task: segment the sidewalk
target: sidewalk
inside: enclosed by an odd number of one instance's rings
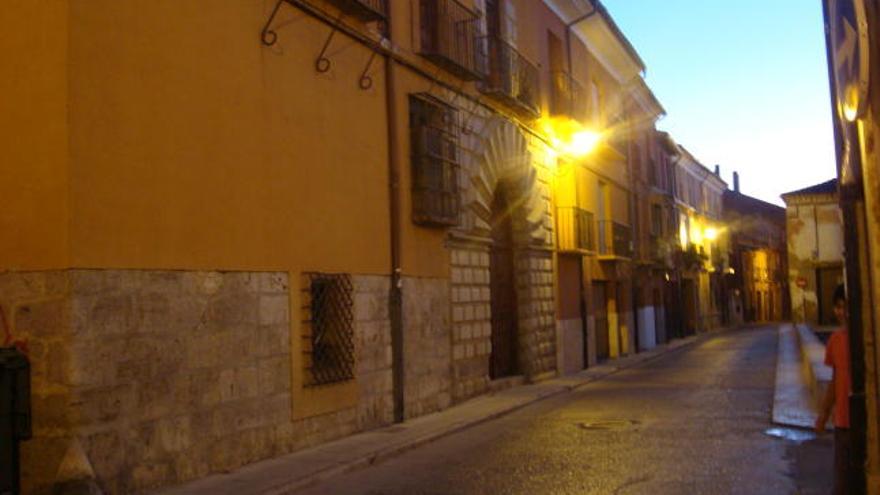
[[[809,329],[791,324],[782,324],[778,331],[778,349],[774,400],[772,408],[772,421],[776,424],[808,429],[812,429],[818,414],[818,404],[831,377],[831,370],[823,364],[824,347],[816,337],[812,336]],[[810,342],[804,342],[808,337]]]
[[[376,430],[362,433],[277,458],[258,462],[241,468],[231,473],[215,475],[157,492],[156,495],[194,495],[255,494],[266,495],[287,494],[314,483],[382,461],[424,444],[499,417],[546,398],[567,393],[622,370],[654,359],[670,352],[686,347],[718,333],[713,332],[674,341],[651,350],[602,364],[576,374],[511,388],[470,400],[446,410]]]

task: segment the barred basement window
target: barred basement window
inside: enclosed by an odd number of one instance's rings
[[[305,273],[303,277],[303,348],[304,366],[307,371],[305,386],[315,386],[343,382],[354,378],[355,357],[354,352],[352,283],[349,275],[342,274]]]
[[[410,116],[413,212],[413,220],[416,224],[447,226],[456,225],[458,221],[460,202],[458,189],[459,151],[455,109],[431,96],[424,94],[410,95]]]

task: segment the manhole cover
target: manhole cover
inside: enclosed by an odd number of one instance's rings
[[[609,420],[602,420],[583,422],[576,423],[578,427],[585,430],[614,430],[630,428],[638,425],[640,422],[636,420],[626,419],[613,419]]]

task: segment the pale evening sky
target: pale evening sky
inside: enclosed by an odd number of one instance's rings
[[[732,170],[740,173],[741,192],[781,205],[779,194],[827,180],[836,176],[821,3],[817,0],[602,0],[604,4],[647,65],[646,81],[667,111],[667,116],[658,122],[658,128],[667,131],[710,169],[720,163],[723,178],[732,189]]]

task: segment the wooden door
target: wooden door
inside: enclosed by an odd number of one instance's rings
[[[506,191],[499,187],[493,202],[492,235],[493,242],[490,254],[490,276],[491,338],[492,348],[490,358],[490,378],[495,379],[518,374],[518,336],[515,264],[509,204]]]
[[[582,259],[580,255],[560,255],[558,259],[559,319],[564,322],[561,341],[563,362],[559,367],[566,373],[586,368],[588,363],[588,347],[586,327],[586,316],[582,282]],[[573,326],[577,321],[577,330]]]

